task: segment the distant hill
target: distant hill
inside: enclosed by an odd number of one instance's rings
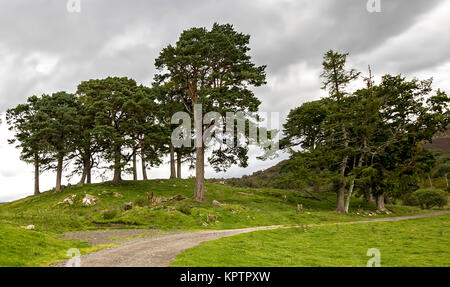
[[[250,175],[245,175],[240,178],[231,178],[225,180],[227,184],[238,187],[249,187],[254,188],[267,187],[272,186],[274,182],[278,179],[283,176],[282,167],[290,161],[288,160],[284,160],[273,166],[267,169],[258,171]]]
[[[448,131],[442,133],[438,133],[433,140],[433,141],[434,142],[425,144],[424,147],[430,150],[437,150],[446,152],[450,152],[450,129],[446,130]]]

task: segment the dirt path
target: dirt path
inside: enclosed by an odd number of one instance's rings
[[[130,266],[165,267],[169,265],[175,258],[178,254],[203,242],[244,233],[262,230],[268,230],[282,228],[292,228],[285,226],[268,226],[264,227],[258,227],[241,229],[192,232],[187,232],[162,235],[158,235],[152,234],[153,237],[147,237],[130,240],[122,244],[85,255],[81,257],[81,266],[86,267],[117,266],[115,267]],[[415,219],[446,214],[450,214],[450,210],[446,212],[437,212],[426,214],[397,217],[371,219],[360,221],[325,224],[323,225],[344,224],[351,224],[375,222],[396,221]],[[72,238],[83,239],[78,232],[75,237],[66,234],[64,238]],[[105,231],[87,231],[97,235],[98,237],[101,232],[112,232],[107,230]],[[121,231],[122,236],[126,237],[126,231]],[[57,266],[65,266],[64,262]]]

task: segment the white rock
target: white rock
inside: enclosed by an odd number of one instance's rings
[[[94,196],[87,194],[86,194],[82,201],[83,206],[92,206],[96,204],[98,199]]]
[[[222,206],[222,204],[216,200],[212,200],[214,201],[212,203],[213,207],[218,207]]]
[[[35,226],[33,225],[29,225],[24,229],[31,230],[35,230]]]

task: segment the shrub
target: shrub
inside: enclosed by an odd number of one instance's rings
[[[443,191],[439,189],[432,188],[429,188],[425,189],[420,189],[413,193],[417,198],[419,204],[422,209],[426,208],[427,209],[437,206],[441,208],[447,205],[448,199],[448,194]]]
[[[143,207],[150,205],[150,202],[145,198],[140,197],[138,198],[134,201],[134,205],[136,206]]]
[[[402,199],[402,201],[403,205],[408,206],[418,206],[420,205],[419,201],[417,197],[414,193],[409,193],[405,195],[404,195]]]
[[[177,208],[177,209],[184,214],[189,215],[191,215],[191,208],[189,206],[185,205],[182,205]]]
[[[115,209],[110,209],[112,210],[107,210],[103,213],[103,217],[105,220],[109,220],[115,218],[117,215],[117,210]]]

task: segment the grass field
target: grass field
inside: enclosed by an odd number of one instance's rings
[[[0,223],[0,267],[23,267],[46,266],[59,260],[67,258],[67,251],[71,248],[78,248],[82,254],[92,251],[100,247],[94,248],[90,247],[87,243],[71,240],[64,240],[54,234],[26,230],[3,223]]]
[[[378,248],[381,254],[381,266],[443,266],[450,267],[450,214],[433,217],[403,221],[320,226],[255,232],[221,239],[204,243],[184,252],[177,257],[171,266],[235,266],[253,267],[274,266],[284,267],[293,266],[365,266],[370,258],[366,255],[369,248]]]
[[[209,202],[199,203],[190,199],[193,193],[195,180],[175,180],[127,181],[119,185],[113,185],[109,182],[78,187],[74,186],[66,188],[62,193],[55,194],[49,191],[37,196],[32,196],[13,202],[0,205],[0,247],[2,251],[0,258],[0,266],[38,266],[47,265],[58,259],[64,258],[68,248],[77,247],[84,248],[82,252],[89,252],[89,246],[79,242],[67,242],[56,236],[61,232],[77,230],[116,228],[131,228],[193,231],[197,230],[241,228],[258,226],[311,224],[355,221],[375,217],[398,216],[428,212],[413,207],[395,206],[387,206],[396,213],[389,215],[374,215],[374,204],[368,204],[357,198],[353,199],[350,214],[340,214],[333,212],[335,205],[335,194],[331,193],[320,194],[321,201],[304,198],[307,194],[285,190],[266,188],[257,189],[232,187],[227,185],[212,183],[206,183],[206,195]],[[154,192],[155,197],[168,197],[180,194],[189,198],[184,200],[163,203],[152,206],[146,199],[147,192]],[[98,202],[95,206],[85,207],[81,202],[86,193],[98,197]],[[57,204],[72,195],[77,195],[73,205]],[[303,204],[304,211],[300,214],[296,214],[296,208],[299,203]],[[35,224],[36,231],[26,230],[21,227]],[[124,205],[129,202],[134,202],[132,210],[125,210]],[[218,208],[212,205],[214,199],[224,204]],[[120,198],[113,196],[116,192],[122,194]]]

